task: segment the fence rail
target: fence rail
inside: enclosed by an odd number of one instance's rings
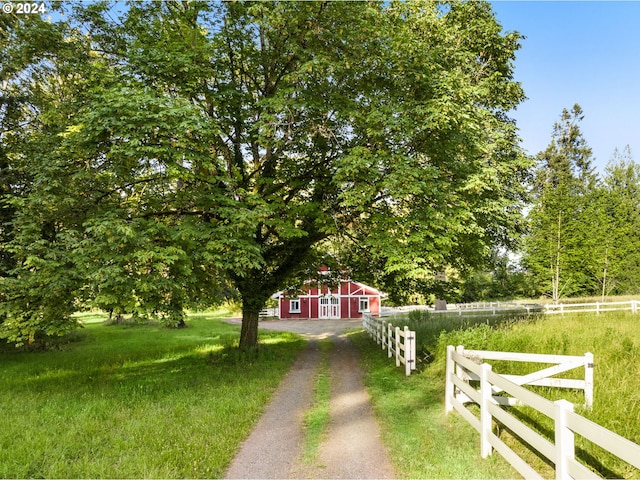
[[[263,308],[259,313],[259,318],[262,319],[272,317],[278,317],[278,308]]]
[[[416,335],[414,331],[409,330],[407,326],[402,329],[383,319],[378,317],[374,317],[366,313],[363,316],[363,325],[365,329],[374,340],[380,345],[383,350],[387,350],[388,357],[391,358],[395,356],[396,366],[399,367],[402,363],[405,367],[405,373],[408,377],[416,367]]]
[[[495,449],[525,478],[543,478],[540,474],[524,461],[493,432],[493,420],[502,424],[523,441],[555,465],[556,479],[577,478],[601,478],[575,458],[575,433],[581,436],[640,470],[640,446],[573,412],[573,404],[565,400],[552,402],[530,391],[505,376],[492,371],[492,365],[485,363],[477,363],[479,351],[466,351],[460,346],[457,352],[453,346],[447,346],[445,409],[447,413],[456,410],[479,432],[481,439],[481,454],[484,459]],[[499,391],[508,394],[519,404],[527,405],[554,420],[554,439],[553,443],[522,423],[500,406],[500,402],[494,394]],[[480,405],[480,418],[476,417],[465,405],[468,401]],[[488,359],[501,352],[482,352],[484,359]],[[477,388],[471,385],[469,380],[480,380]],[[576,357],[569,357],[567,363],[574,364]],[[585,355],[584,362],[592,360],[592,356]],[[518,354],[504,353],[504,357]],[[554,356],[558,360],[562,363],[561,356]]]
[[[598,314],[602,312],[615,311],[624,311],[629,310],[633,313],[638,313],[639,300],[632,300],[625,302],[599,302],[583,304],[548,304],[544,305],[545,313],[550,314],[556,314],[586,312],[595,312]]]
[[[471,304],[465,304],[449,305],[447,310],[429,310],[433,314],[455,314],[464,317],[469,317],[490,313],[494,315],[517,312],[525,314],[544,312],[544,306],[540,304],[523,304],[496,302],[479,302]]]
[[[515,362],[538,363],[551,364],[553,365],[523,376],[504,374],[502,376],[518,385],[544,386],[555,388],[566,388],[583,390],[585,399],[584,407],[591,408],[593,401],[593,391],[594,365],[593,354],[588,352],[583,356],[577,356],[490,351],[467,350],[460,346],[455,351],[479,364],[487,360],[497,360]],[[584,367],[584,379],[552,378],[554,375]],[[517,403],[513,397],[495,396],[494,400],[503,405],[513,405]],[[481,379],[472,373],[465,373],[472,381]],[[494,394],[499,394],[500,390],[494,387]]]
[[[459,316],[469,316],[490,313],[495,315],[517,311],[528,314],[533,313],[556,314],[588,312],[594,312],[598,314],[611,311],[630,311],[637,314],[640,310],[640,301],[636,300],[621,302],[606,302],[563,304],[521,304],[510,302],[480,302],[450,305],[448,306],[447,310],[428,310],[434,314],[456,314]]]
[[[498,309],[507,309],[520,308],[522,304],[518,304],[514,302],[473,302],[471,303],[457,304],[454,310],[481,309],[487,310]]]

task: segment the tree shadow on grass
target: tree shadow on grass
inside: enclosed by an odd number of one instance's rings
[[[84,394],[95,392],[116,397],[130,392],[138,396],[146,392],[150,397],[179,388],[196,388],[200,385],[230,382],[234,383],[255,373],[291,363],[304,344],[300,337],[286,333],[267,333],[256,350],[242,351],[237,348],[237,338],[222,335],[203,343],[195,342],[168,346],[164,352],[155,347],[147,351],[143,348],[129,352],[118,351],[112,355],[103,350],[92,357],[90,350],[82,355],[73,355],[73,361],[57,361],[59,356],[65,356],[68,352],[51,352],[39,358],[42,362],[29,361],[22,365],[21,359],[32,359],[31,354],[13,355],[13,374],[4,379],[14,391],[46,393],[51,395]]]

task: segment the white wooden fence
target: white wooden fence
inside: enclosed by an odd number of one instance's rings
[[[558,314],[584,312],[595,312],[599,314],[602,312],[627,310],[631,310],[632,313],[637,313],[639,310],[638,306],[640,303],[637,299],[625,302],[599,302],[584,304],[544,304],[545,313],[550,314]]]
[[[579,389],[584,391],[585,407],[591,408],[593,401],[594,362],[592,353],[588,352],[583,356],[577,356],[490,351],[468,350],[462,346],[458,346],[455,351],[478,364],[482,363],[486,360],[496,360],[518,362],[554,364],[551,366],[522,376],[516,375],[502,374],[502,377],[518,385],[543,386],[557,388]],[[584,379],[551,378],[555,375],[582,367],[584,367]],[[503,405],[517,405],[516,399],[512,397],[494,396],[494,400]],[[467,373],[461,369],[463,379],[470,380],[481,380],[478,376],[472,373]],[[494,387],[493,393],[497,395],[501,391]],[[460,398],[464,398],[462,393]]]
[[[544,306],[540,304],[522,304],[499,302],[478,302],[474,303],[448,305],[447,310],[429,310],[433,314],[455,314],[462,317],[475,317],[479,315],[484,315],[488,314],[497,315],[516,312],[524,314],[539,313],[545,313]]]
[[[490,364],[477,362],[478,358],[487,359],[497,356],[495,352],[466,351],[460,346],[457,352],[453,346],[447,346],[445,401],[446,413],[456,410],[481,434],[481,457],[486,458],[495,449],[526,479],[544,478],[522,459],[493,432],[494,419],[510,430],[523,441],[555,465],[556,479],[587,478],[601,478],[575,458],[575,434],[579,435],[640,470],[640,446],[573,412],[573,404],[565,400],[552,402],[528,390],[516,382],[528,377],[532,378],[548,370],[547,375],[553,374],[549,369],[545,369],[532,376],[510,377],[494,373]],[[529,406],[554,420],[554,444],[521,422],[501,407],[502,403],[512,404],[512,402]],[[587,380],[588,362],[593,363],[593,357],[585,354],[585,357],[569,357],[567,364],[575,364],[578,358],[582,358],[585,366],[585,401],[587,396]],[[464,406],[468,401],[480,405],[480,419]],[[500,401],[501,396],[494,396],[498,391],[510,395],[513,400]],[[476,389],[470,384],[470,380],[479,380],[479,385]],[[505,353],[501,360],[509,360],[512,353]],[[558,355],[555,363],[561,365],[564,361]]]
[[[471,303],[457,304],[453,310],[463,310],[474,309],[472,310],[480,309],[484,310],[503,309],[507,309],[520,308],[522,304],[518,304],[514,302],[473,302]]]
[[[491,312],[494,315],[507,312],[519,310],[528,314],[533,313],[557,314],[587,312],[594,312],[598,314],[602,312],[615,311],[630,311],[637,314],[640,310],[640,301],[636,300],[632,300],[624,302],[605,302],[585,303],[563,304],[521,304],[510,302],[478,302],[452,305],[446,311],[433,311],[430,313],[455,313],[461,316],[467,313],[471,314],[474,313],[478,314]]]
[[[372,316],[364,312],[363,317],[363,325],[365,329],[374,340],[380,345],[382,349],[387,351],[389,358],[395,357],[397,367],[404,363],[405,367],[405,372],[408,377],[416,367],[416,335],[414,331],[410,331],[406,325],[403,329],[394,326],[390,323],[381,318]]]

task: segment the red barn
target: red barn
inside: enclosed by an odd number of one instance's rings
[[[279,319],[306,319],[313,318],[336,319],[361,318],[364,311],[376,316],[380,314],[381,297],[385,296],[378,289],[350,280],[340,280],[338,286],[331,287],[320,282],[308,280],[299,291],[299,295],[293,296],[286,292],[278,292],[272,297],[279,300]]]

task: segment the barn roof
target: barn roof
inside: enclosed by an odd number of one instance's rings
[[[359,282],[354,281],[350,279],[345,279],[340,281],[341,284],[350,283],[356,286],[356,290],[352,289],[350,294],[353,296],[364,295],[379,295],[386,298],[386,294],[375,288],[364,284]],[[273,299],[280,298],[285,295],[285,291],[282,290],[275,293],[270,297]],[[299,289],[300,295],[306,295],[309,293],[301,288]],[[305,281],[305,285],[310,285],[308,284],[314,283],[314,279]]]

